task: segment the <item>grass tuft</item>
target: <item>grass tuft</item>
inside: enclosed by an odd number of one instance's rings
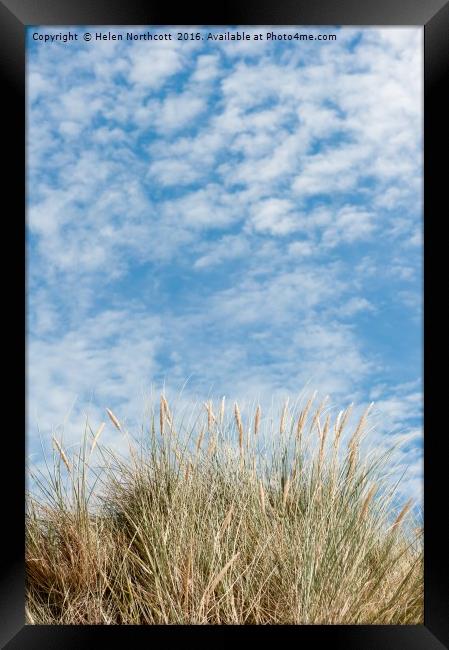
[[[99,442],[105,423],[94,433],[86,428],[85,439],[69,459],[60,441],[54,440],[55,451],[46,476],[33,473],[34,485],[27,497],[26,527],[27,621],[31,624],[423,624],[423,530],[412,521],[412,501],[398,508],[387,465],[391,455],[377,456],[362,450],[371,405],[352,431],[348,431],[352,407],[340,412],[334,420],[324,402],[314,407],[315,394],[301,410],[284,403],[276,429],[257,407],[253,416],[245,414],[245,422],[253,423],[244,442],[243,418],[237,402],[227,414],[224,399],[215,407],[211,399],[190,419],[195,425],[175,420],[164,395],[159,402],[159,433],[153,419],[141,440],[133,443],[128,433],[131,456],[123,458]],[[115,428],[124,433],[118,418],[108,409],[107,414]],[[340,452],[340,440],[348,441]]]

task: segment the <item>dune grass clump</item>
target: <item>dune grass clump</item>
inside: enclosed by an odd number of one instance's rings
[[[265,417],[259,405],[250,418],[244,415],[236,403],[231,410],[208,401],[193,424],[178,423],[163,395],[158,413],[153,411],[149,429],[136,443],[110,409],[107,413],[118,434],[127,438],[130,452],[125,458],[101,445],[104,422],[96,432],[88,429],[78,452],[69,458],[61,440],[57,441],[48,476],[38,475],[27,499],[26,530],[27,621],[32,624],[418,624],[423,622],[423,558],[422,537],[411,524],[411,503],[395,506],[395,491],[388,480],[387,457],[360,451],[370,413],[366,412],[352,431],[347,432],[350,408],[333,418],[323,403],[314,407],[312,397],[303,408],[290,411],[286,402],[277,424]]]

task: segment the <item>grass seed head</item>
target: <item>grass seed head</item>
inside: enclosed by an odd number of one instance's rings
[[[107,423],[103,422],[102,422],[99,427],[94,437],[91,448],[90,452],[90,456],[91,455],[95,448],[97,444],[99,438]]]
[[[260,424],[261,414],[261,408],[259,404],[256,409],[254,424],[254,436],[256,437],[258,433]]]
[[[368,511],[369,506],[377,490],[377,485],[373,484],[369,490],[364,500],[361,512],[361,519],[363,520],[366,518]]]
[[[234,410],[235,418],[238,430],[239,436],[239,444],[240,452],[243,453],[243,448],[244,432],[243,425],[239,408],[239,407],[236,401],[235,403]]]
[[[279,432],[281,436],[284,432],[288,406],[289,401],[288,397],[284,404],[281,416]]]
[[[413,504],[413,499],[409,499],[403,507],[397,517],[392,527],[393,529],[397,529],[406,516],[410,510]]]
[[[219,418],[220,422],[220,425],[222,425],[224,420],[225,408],[225,396],[223,396],[221,401]]]
[[[65,453],[61,445],[58,440],[54,437],[53,436],[53,441],[60,455],[60,456],[64,463],[70,474],[71,472],[71,466]]]
[[[111,421],[116,428],[120,431],[122,431],[122,427],[119,421],[112,411],[110,409],[106,408],[106,411]]]

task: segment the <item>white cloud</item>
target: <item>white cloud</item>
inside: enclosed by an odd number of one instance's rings
[[[183,129],[195,118],[206,109],[206,104],[203,98],[189,91],[179,94],[173,94],[166,97],[163,101],[159,102],[149,103],[147,109],[153,121],[153,125],[162,133],[171,132]]]
[[[228,235],[220,238],[218,242],[211,245],[206,245],[202,246],[207,252],[197,259],[194,264],[194,268],[199,269],[209,268],[240,257],[244,255],[250,254],[250,249],[248,241],[239,236]]]
[[[132,314],[128,311],[104,311],[97,316],[86,319],[75,329],[70,329],[57,339],[50,340],[37,337],[39,330],[34,330],[28,342],[27,379],[29,388],[28,407],[29,425],[32,431],[37,424],[47,433],[61,424],[74,401],[78,401],[81,408],[85,408],[92,396],[96,407],[104,408],[111,404],[125,403],[128,416],[138,404],[140,387],[145,381],[149,383],[156,367],[155,356],[163,332],[160,319],[139,313]],[[75,441],[79,440],[81,431],[82,412],[78,412],[71,428]]]
[[[204,188],[190,192],[179,199],[166,202],[163,209],[165,214],[194,229],[199,228],[208,230],[222,228],[231,224],[238,216],[235,197],[224,192],[220,186],[210,183]]]
[[[306,257],[311,256],[314,252],[314,247],[310,241],[302,241],[298,240],[291,243],[288,247],[288,251],[291,256]]]
[[[324,231],[323,236],[323,245],[332,247],[337,245],[342,242],[347,243],[351,243],[369,238],[375,230],[374,216],[371,212],[351,206],[345,206],[333,216],[332,220]]]
[[[191,82],[198,84],[205,84],[214,80],[221,75],[220,62],[220,56],[213,54],[209,54],[197,56],[196,67],[191,77]]]
[[[303,196],[341,192],[348,192],[356,186],[360,176],[366,168],[365,164],[369,156],[369,150],[363,145],[348,144],[335,147],[329,147],[326,151],[307,157],[303,163],[301,171],[293,182],[293,189],[298,195]]]
[[[351,317],[361,312],[371,312],[375,311],[375,307],[364,297],[352,297],[337,309],[337,314],[341,317],[348,318],[346,317]]]
[[[139,42],[129,49],[130,53],[130,67],[128,73],[129,80],[138,85],[151,89],[159,87],[171,76],[181,71],[188,61],[187,57],[183,53],[179,44],[177,41],[156,41],[151,43],[151,47],[145,42]]]
[[[149,178],[154,178],[158,182],[164,186],[175,186],[189,185],[200,179],[202,175],[201,170],[197,169],[187,160],[165,158],[156,161],[150,165]]]
[[[285,199],[271,198],[252,205],[251,221],[252,225],[256,231],[265,232],[275,235],[284,235],[293,231],[297,228],[295,221],[294,207],[291,201]]]

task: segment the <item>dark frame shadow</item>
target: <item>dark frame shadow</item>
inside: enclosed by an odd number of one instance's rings
[[[216,644],[228,643],[238,636],[250,634],[252,643],[260,633],[267,642],[267,636],[290,633],[298,647],[308,648],[313,644],[356,650],[436,650],[449,647],[449,588],[444,499],[448,494],[447,481],[446,429],[438,423],[445,401],[444,378],[445,323],[439,308],[443,298],[437,288],[448,253],[445,237],[437,231],[447,213],[442,211],[447,197],[448,120],[449,112],[449,3],[445,0],[366,0],[362,3],[349,0],[296,0],[223,1],[200,11],[189,4],[174,8],[163,3],[135,0],[77,0],[0,0],[0,66],[5,112],[3,135],[4,183],[4,225],[10,227],[8,235],[4,235],[8,254],[16,245],[18,254],[2,255],[4,286],[9,292],[4,303],[8,308],[13,295],[17,300],[13,314],[25,316],[21,290],[25,283],[24,247],[25,231],[24,209],[25,203],[25,27],[32,25],[291,25],[412,25],[424,27],[424,269],[424,349],[425,413],[424,468],[425,558],[425,602],[424,625],[416,626],[209,626],[25,626],[24,601],[24,486],[25,439],[16,419],[3,430],[3,526],[0,583],[0,644],[11,649],[96,647],[106,641],[118,642],[123,633],[134,644],[154,642],[160,635],[182,641],[200,641]],[[13,363],[7,366],[6,384],[18,397],[20,411],[25,393],[25,382],[20,361],[24,363],[22,329],[13,323],[10,310],[5,308],[4,324],[8,329],[4,340],[17,342]],[[9,392],[5,423],[12,419]],[[12,278],[21,285],[16,293],[11,286]]]

